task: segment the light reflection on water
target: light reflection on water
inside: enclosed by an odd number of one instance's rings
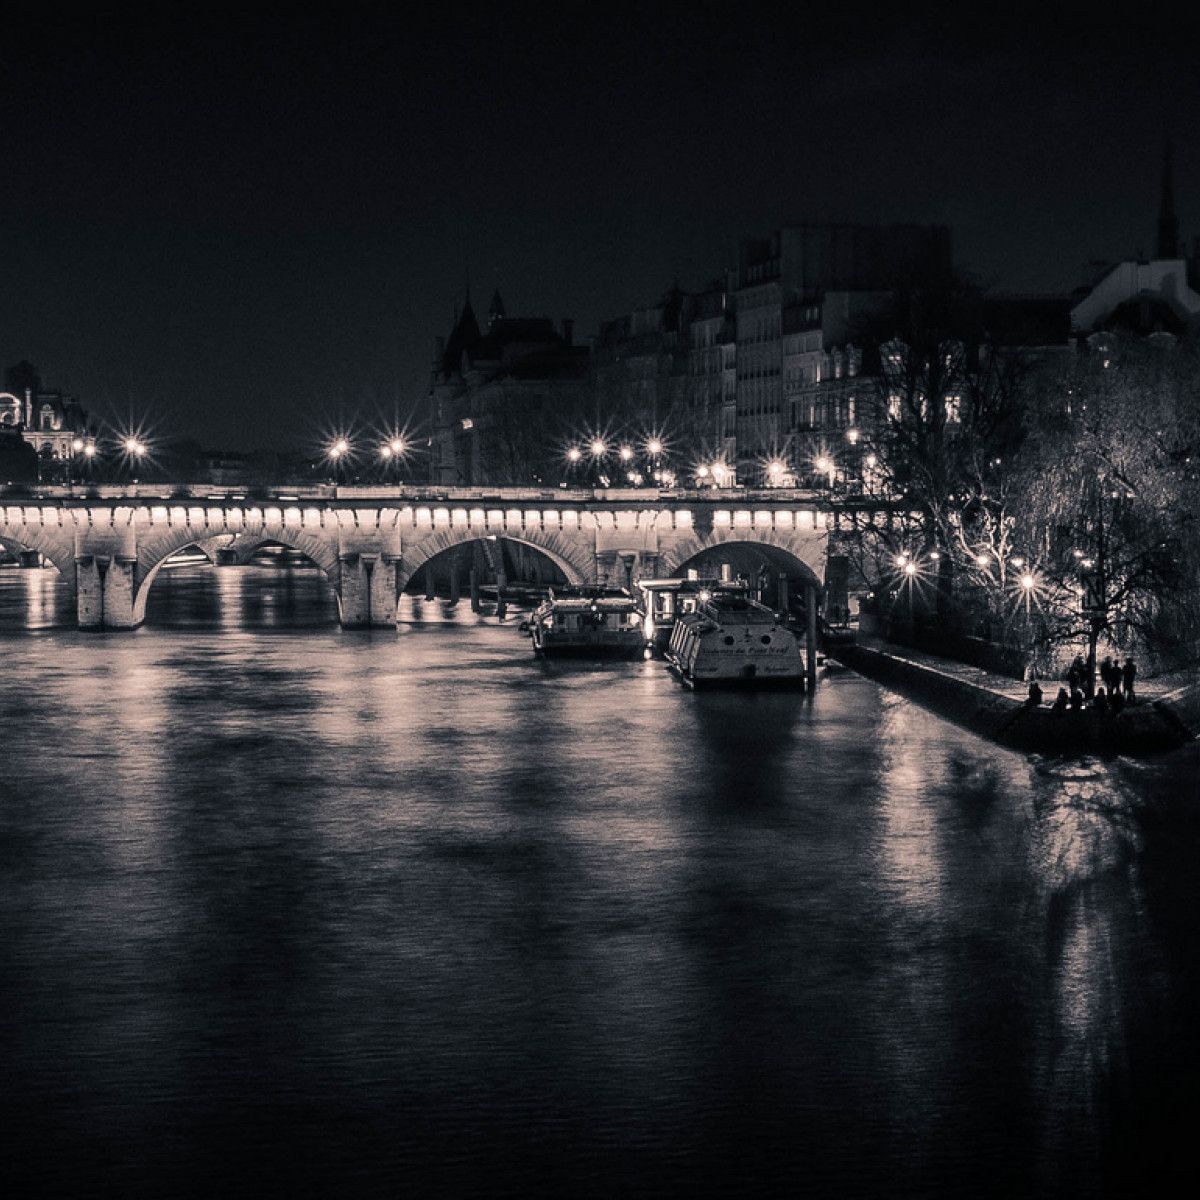
[[[1200,833],[1189,805],[1194,753],[1155,764],[1056,764],[1001,751],[858,677],[830,677],[811,705],[792,695],[690,695],[657,664],[539,664],[513,627],[408,597],[399,631],[344,632],[317,572],[184,568],[160,575],[141,632],[106,636],[73,632],[50,572],[0,571],[0,637],[6,768],[0,783],[0,1016],[7,1081],[0,1119],[18,1153],[1,1166],[26,1193],[61,1191],[85,1174],[113,1193],[454,1190],[596,1194],[644,1190],[1053,1195],[1113,1190],[1185,1150],[1162,1136],[1154,1095],[1188,1096],[1197,1059],[1196,862]]]

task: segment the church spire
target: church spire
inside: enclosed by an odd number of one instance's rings
[[[1179,257],[1179,234],[1178,221],[1175,211],[1173,191],[1173,175],[1172,146],[1169,137],[1164,145],[1162,177],[1157,232],[1156,259],[1174,259]]]
[[[502,319],[505,315],[504,303],[497,288],[494,293],[489,308],[488,319],[489,329],[497,320]]]

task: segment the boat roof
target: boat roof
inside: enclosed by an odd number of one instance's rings
[[[748,585],[742,583],[712,579],[669,578],[640,580],[637,586],[646,591],[675,591],[680,592],[719,591],[744,591]]]
[[[593,598],[577,597],[553,597],[544,604],[555,611],[573,611],[582,612],[591,611],[614,612],[637,611],[637,605],[631,596],[605,596]]]
[[[548,590],[549,598],[556,600],[617,598],[623,597],[632,600],[631,593],[625,588],[602,585],[553,585]]]
[[[737,623],[762,624],[776,624],[776,616],[773,610],[744,595],[738,595],[727,593],[716,593],[702,606],[705,613],[722,624]]]

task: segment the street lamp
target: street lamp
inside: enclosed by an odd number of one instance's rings
[[[768,480],[770,486],[779,486],[785,471],[785,464],[777,458],[768,462],[767,469]]]
[[[596,459],[603,458],[607,453],[607,446],[605,442],[602,438],[594,438],[590,443],[589,448],[591,455]]]
[[[653,437],[648,440],[646,447],[648,453],[651,457],[656,458],[660,457],[664,451],[664,445],[660,438]]]
[[[147,450],[146,444],[137,437],[131,435],[125,437],[122,444],[125,452],[132,465],[132,483],[136,485],[138,481],[139,465]]]
[[[628,463],[634,458],[634,450],[629,445],[622,445],[619,450],[619,456],[622,462]]]
[[[340,471],[342,462],[349,456],[351,449],[351,444],[345,436],[339,436],[332,441],[327,450],[327,456],[333,467],[333,480],[336,485],[340,481]]]

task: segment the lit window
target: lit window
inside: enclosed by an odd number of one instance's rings
[[[949,423],[957,423],[961,422],[961,396],[957,394],[948,394],[945,399],[945,420]]]

